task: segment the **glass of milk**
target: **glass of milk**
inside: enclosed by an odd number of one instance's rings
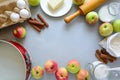
[[[87,68],[91,75],[94,79],[94,80],[98,79],[96,80],[109,80],[107,79],[109,75],[109,71],[105,69],[110,68],[108,66],[99,61],[94,61],[96,62],[90,63],[87,65]]]
[[[119,71],[112,71],[106,70],[110,67],[108,66],[107,65],[102,63],[103,62],[98,61],[94,61],[96,62],[90,63],[87,65],[87,68],[92,78],[92,80],[119,80],[120,78],[120,73],[117,72]]]
[[[105,70],[109,67],[103,64],[101,64],[95,68],[94,71],[94,75],[96,79],[101,80],[108,80],[109,72],[108,70]]]

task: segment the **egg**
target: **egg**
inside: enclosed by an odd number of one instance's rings
[[[28,18],[30,14],[28,10],[24,9],[20,10],[20,16],[23,18]]]
[[[11,13],[10,17],[11,21],[16,22],[18,22],[20,18],[20,15],[16,13],[12,12],[14,13]]]
[[[18,0],[17,3],[17,7],[21,9],[25,8],[26,4],[27,3],[23,0]]]

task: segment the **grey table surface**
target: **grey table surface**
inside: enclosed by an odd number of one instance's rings
[[[58,18],[54,18],[47,15],[43,12],[40,6],[34,7],[30,7],[32,15],[32,17],[37,18],[36,14],[39,13],[44,17],[49,24],[49,27],[41,31],[40,33],[38,32],[34,29],[26,22],[8,27],[0,30],[0,39],[14,40],[22,44],[28,51],[30,55],[32,62],[33,65],[32,66],[40,65],[40,66],[44,67],[44,64],[46,61],[51,59],[56,61],[57,62],[58,62],[59,67],[66,67],[68,61],[72,59],[78,59],[81,65],[81,68],[85,68],[85,66],[89,63],[97,60],[95,56],[95,53],[96,49],[101,49],[99,45],[97,44],[104,38],[100,36],[98,32],[98,27],[101,23],[100,20],[97,24],[93,25],[90,25],[85,22],[85,17],[83,16],[79,16],[75,19],[69,24],[66,24],[63,19],[67,16],[71,14],[77,10],[77,8],[74,4],[71,9],[67,14],[63,16]],[[19,25],[23,25],[26,29],[27,30],[27,34],[25,38],[20,40],[15,38],[12,33],[13,29]],[[45,73],[41,80],[56,80],[54,74],[53,75],[49,75]],[[119,58],[116,62],[108,64],[111,66],[120,66],[120,64],[116,64],[120,61]],[[69,74],[69,80],[75,80],[75,75],[71,74]],[[105,5],[110,3],[111,2],[120,1],[118,0],[108,0],[108,2],[103,5]],[[95,10],[97,13],[100,7]],[[34,80],[32,77],[30,80]]]

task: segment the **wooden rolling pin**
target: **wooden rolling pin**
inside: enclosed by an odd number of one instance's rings
[[[107,1],[108,0],[87,0],[83,5],[79,6],[79,8],[76,12],[69,16],[64,19],[65,22],[68,23],[70,22],[75,18],[81,14],[84,15],[91,11],[95,9]]]

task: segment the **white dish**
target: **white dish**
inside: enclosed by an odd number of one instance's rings
[[[64,15],[69,12],[72,6],[72,0],[64,0],[64,3],[61,7],[54,11],[50,10],[50,9],[47,3],[48,0],[41,0],[40,4],[43,11],[48,15],[54,17],[59,17]]]
[[[13,45],[8,42],[4,41],[0,41],[0,80],[25,80],[26,76],[26,65],[22,55],[21,54],[18,49],[13,46]]]
[[[104,6],[101,8],[100,9],[98,13],[99,15],[100,20],[103,22],[109,22],[113,21],[116,17],[116,16],[111,15],[108,10],[108,6],[106,6],[108,5]]]

